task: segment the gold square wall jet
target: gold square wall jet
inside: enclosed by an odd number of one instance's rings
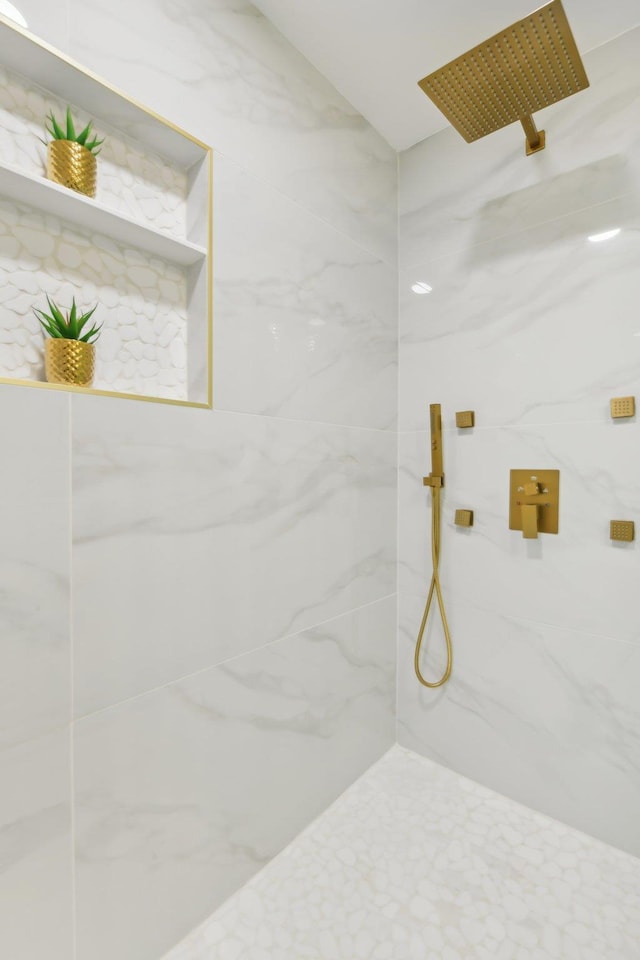
[[[633,521],[619,520],[610,520],[610,539],[616,541],[621,541],[630,542],[634,540],[635,536],[635,526]]]
[[[475,416],[474,411],[461,411],[456,413],[456,428],[470,428],[475,426]]]
[[[459,509],[455,511],[455,524],[462,527],[469,527],[473,526],[473,511],[466,509]]]
[[[610,402],[611,418],[622,418],[633,417],[635,414],[635,399],[632,395],[627,397],[612,398]]]

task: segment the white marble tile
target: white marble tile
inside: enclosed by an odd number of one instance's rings
[[[421,615],[417,599],[402,660],[406,673],[399,689],[399,714],[407,722],[402,741],[417,747],[505,792],[638,852],[640,843],[632,812],[638,801],[638,721],[630,691],[640,683],[640,618],[634,602],[638,545],[610,543],[609,520],[638,518],[637,421],[613,422],[608,411],[610,397],[637,393],[640,329],[636,319],[640,168],[638,164],[640,30],[635,30],[586,55],[591,89],[543,112],[538,119],[548,132],[547,150],[529,159],[522,155],[522,133],[514,126],[468,147],[449,129],[401,157],[400,411],[400,444],[400,586],[423,601],[430,578],[430,509],[420,478],[428,472],[428,403],[443,404],[445,475],[442,574],[450,615],[458,627],[460,662],[449,687],[435,695],[416,690],[411,677],[410,649]],[[508,480],[510,468],[560,468],[560,534],[527,543],[508,529]],[[454,413],[474,408],[477,427],[472,431],[455,431]],[[452,524],[455,508],[474,509],[474,529],[462,530]],[[621,233],[604,243],[590,243],[587,237],[619,226]],[[431,284],[432,294],[417,297],[409,288],[418,279]]]
[[[553,218],[637,190],[640,180],[638,149],[640,142],[640,78],[637,67],[640,46],[640,27],[586,54],[584,60],[591,83],[590,88],[536,114],[536,124],[547,131],[547,149],[528,158],[524,154],[524,134],[517,123],[469,145],[450,127],[400,155],[400,263],[408,267],[479,242],[514,233]]]
[[[397,286],[395,270],[279,193],[265,186],[222,157],[216,161],[215,221],[215,406],[221,409],[384,428],[395,425],[397,398]]]
[[[614,960],[637,960],[640,931],[640,861],[559,824],[397,746],[355,784],[298,839],[164,960],[360,960]]]
[[[133,6],[121,0],[70,3],[70,46],[91,68],[174,122],[238,162],[380,256],[395,262],[396,232],[396,153],[252,5],[244,0],[184,0],[171,4],[142,0]]]
[[[453,430],[445,433],[443,444],[446,484],[443,495],[442,582],[478,606],[496,611],[502,616],[538,621],[639,644],[640,640],[640,610],[633,600],[637,587],[638,543],[612,543],[609,538],[610,519],[636,519],[640,511],[638,423],[609,421],[496,429]],[[402,434],[400,438],[400,590],[421,596],[430,579],[430,501],[421,479],[430,470],[426,434]],[[520,533],[508,529],[508,494],[510,469],[560,469],[559,533],[525,542]],[[454,527],[454,513],[457,508],[474,509],[474,527],[469,530]]]
[[[306,632],[82,720],[76,724],[78,960],[155,960],[270,858],[391,745],[394,735],[396,597],[391,597]]]
[[[421,688],[414,673],[412,656],[425,598],[402,595],[399,658],[398,736],[402,744],[515,799],[638,856],[640,852],[640,830],[637,813],[640,803],[640,772],[637,761],[640,744],[640,707],[637,692],[640,681],[640,649],[637,645],[515,618],[487,606],[469,602],[455,586],[449,589],[447,608],[454,646],[454,667],[451,681],[438,691]],[[442,630],[437,616],[430,618],[422,661],[428,677],[435,677],[445,661]]]
[[[68,480],[69,476],[68,396],[0,385],[0,431],[3,453],[0,469],[0,637],[0,746],[15,744],[70,722],[69,556],[70,501]]]
[[[72,880],[71,865],[69,730],[61,730],[16,746],[0,748],[0,927],[0,955],[8,960],[30,960],[45,956],[51,960],[68,960],[72,955]]]
[[[635,305],[640,297],[640,278],[636,267],[640,253],[640,198],[640,193],[582,210],[558,220],[438,259],[418,270],[401,273],[400,348],[400,429],[423,429],[428,402],[440,402],[451,409],[477,408],[480,425],[609,418],[609,397],[635,393],[640,352],[640,326]],[[618,227],[621,233],[605,242],[589,243],[587,236]],[[418,296],[409,289],[416,278],[428,281],[434,292]]]
[[[26,21],[29,32],[58,48],[65,49],[68,42],[68,0],[63,0],[55,5],[52,5],[46,0],[9,0]]]
[[[76,707],[80,714],[100,708],[395,592],[395,438],[392,432],[365,430],[74,396],[74,620]]]

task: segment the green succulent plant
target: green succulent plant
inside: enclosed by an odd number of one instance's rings
[[[92,327],[87,334],[83,332],[89,320],[97,308],[97,304],[88,312],[79,314],[74,297],[70,310],[65,313],[46,295],[49,308],[49,314],[34,307],[34,313],[45,332],[52,338],[76,340],[87,343],[94,343],[100,334],[102,324]]]
[[[46,125],[46,129],[53,140],[65,140],[75,142],[83,146],[92,153],[97,156],[100,147],[105,139],[98,140],[92,129],[93,121],[90,121],[84,129],[76,133],[70,107],[67,107],[66,116],[66,122],[61,125],[57,120],[52,111],[46,116],[50,125]]]

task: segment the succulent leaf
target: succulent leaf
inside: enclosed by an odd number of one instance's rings
[[[96,339],[102,327],[102,323],[101,325],[94,326],[91,331],[87,334],[78,338],[83,342],[92,342],[92,338]]]
[[[87,145],[87,138],[91,131],[92,121],[90,121],[87,125],[80,133],[76,135],[76,142],[82,145]]]
[[[79,144],[97,155],[98,151],[97,148],[104,142],[104,138],[99,140],[94,134],[93,127],[93,121],[91,120],[84,129],[77,133],[76,132],[70,106],[66,109],[66,117],[64,125],[60,125],[56,119],[52,111],[50,111],[46,118],[50,126],[45,122],[45,128],[47,132],[53,140],[68,140]]]
[[[91,342],[97,338],[103,324],[93,326],[89,333],[81,335],[89,320],[97,308],[97,305],[85,313],[80,315],[74,297],[70,309],[65,315],[53,300],[47,295],[47,301],[49,308],[49,314],[35,307],[33,311],[44,331],[51,337],[78,340],[85,342]]]
[[[53,320],[57,324],[65,325],[66,321],[63,315],[55,303],[47,295],[47,299]]]
[[[47,118],[50,120],[53,129],[52,136],[56,139],[66,139],[65,134],[51,111]]]
[[[79,320],[78,333],[80,333],[83,329],[95,311],[96,307],[81,316]]]
[[[74,141],[76,137],[71,111],[70,107],[68,105],[66,113],[66,139]]]

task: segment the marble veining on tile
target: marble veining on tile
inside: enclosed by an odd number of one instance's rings
[[[400,747],[393,748],[292,844],[190,936],[167,955],[164,960],[436,960],[639,960],[640,954],[640,861],[484,788]]]
[[[215,361],[216,407],[220,409],[380,428],[394,428],[397,401],[397,271],[280,193],[258,182],[225,158],[217,158],[214,216],[217,240],[215,246],[216,310]]]
[[[77,574],[75,650],[78,709],[82,714],[211,665],[395,592],[395,438],[391,431],[364,431],[351,428],[140,404],[133,409],[93,401],[103,398],[74,397],[74,555]]]
[[[76,726],[78,960],[158,960],[159,956],[248,879],[330,803],[394,742],[396,597],[388,598],[160,689],[82,719]]]
[[[242,165],[251,174],[277,188],[388,262],[396,264],[396,155],[392,148],[302,55],[290,45],[264,16],[247,0],[139,0],[134,5],[126,0],[92,0],[90,7],[85,3],[73,3],[70,27],[72,50],[81,49],[94,68],[164,115]]]

